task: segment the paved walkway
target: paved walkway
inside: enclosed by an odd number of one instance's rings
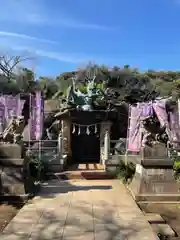
[[[42,188],[41,196],[37,197],[30,203],[24,206],[16,216],[5,229],[0,237],[1,240],[22,240],[26,239],[37,240],[56,240],[60,239],[67,240],[148,240],[157,240],[157,238],[148,222],[145,219],[143,215],[126,189],[123,184],[116,180],[91,181],[83,180],[73,181],[64,182],[52,181]]]

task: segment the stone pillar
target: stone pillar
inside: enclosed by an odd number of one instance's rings
[[[104,165],[104,167],[106,163],[104,163],[108,160],[110,151],[110,136],[111,122],[107,121],[108,122],[103,122],[101,123],[100,134],[100,141],[101,155],[100,164]]]
[[[107,131],[105,132],[104,141],[104,161],[107,161],[109,159],[110,145],[109,132]]]
[[[61,160],[62,157],[63,152],[62,154],[63,147],[63,139],[61,135],[61,133],[58,137],[58,153]]]
[[[63,140],[62,147],[62,154],[66,154],[66,155],[70,156],[72,155],[71,150],[71,124],[70,120],[65,120],[67,119],[63,120],[62,121],[62,140],[63,138],[62,142]]]

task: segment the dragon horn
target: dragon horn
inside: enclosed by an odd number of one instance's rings
[[[96,78],[96,76],[94,76],[92,81],[94,85],[94,82]]]

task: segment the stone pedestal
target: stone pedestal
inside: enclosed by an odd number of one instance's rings
[[[140,161],[136,165],[136,171],[133,180],[129,186],[131,192],[136,201],[180,201],[180,186],[174,178],[173,167],[173,161],[168,158],[167,153],[167,149],[162,144],[158,144],[152,148],[146,147],[142,148],[141,153],[141,157]]]
[[[33,194],[35,190],[34,181],[34,179],[30,177],[29,170],[29,160],[25,155],[20,145],[16,144],[0,144],[0,197],[7,196],[23,196],[31,194]]]

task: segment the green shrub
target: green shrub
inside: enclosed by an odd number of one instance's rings
[[[124,184],[125,183],[129,183],[131,182],[135,172],[135,166],[132,162],[128,162],[127,164],[123,161],[121,159],[121,163],[120,161],[119,165],[116,170],[116,176],[117,178],[122,180]]]
[[[30,158],[29,166],[30,174],[32,177],[36,179],[36,181],[40,181],[42,180],[42,176],[44,172],[44,167],[41,160],[38,156],[31,155]]]
[[[174,163],[173,166],[174,172],[174,176],[177,181],[180,181],[180,155],[179,157],[178,152],[174,151],[172,151],[171,154],[171,158]]]
[[[175,161],[174,164],[174,176],[177,181],[180,181],[180,161]]]

